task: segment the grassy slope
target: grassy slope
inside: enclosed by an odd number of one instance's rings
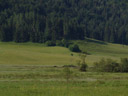
[[[101,41],[90,39],[86,39],[88,40],[80,41],[75,41],[78,45],[79,43],[80,48],[84,51],[89,53],[92,55],[88,55],[86,61],[87,59],[88,64],[94,64],[92,63],[98,61],[102,58],[111,58],[117,61],[121,60],[119,59],[121,58],[128,57],[128,46],[124,45],[124,46],[119,44],[115,44],[103,42]]]
[[[17,65],[22,64],[22,65],[26,64],[37,65],[60,65],[73,64],[75,65],[78,58],[78,54],[74,53],[74,56],[71,56],[71,52],[66,48],[62,47],[46,47],[42,44],[30,43],[19,43],[21,44],[11,42],[7,43],[4,43],[0,42],[0,64],[12,64]],[[86,51],[92,55],[88,55],[86,61],[89,65],[92,65],[94,61],[95,62],[101,59],[102,57],[107,58],[111,58],[117,60],[118,62],[120,58],[124,57],[128,57],[128,46],[125,45],[125,46],[118,44],[107,43],[100,41],[89,39],[87,39],[83,41],[72,41],[78,44],[82,50],[82,51]]]
[[[0,43],[0,64],[23,64],[40,65],[62,65],[69,64],[71,61],[72,60],[71,53],[67,48],[59,47],[46,47],[42,44],[23,43],[18,44],[16,43],[10,42],[12,43]],[[75,61],[74,62],[75,64]]]

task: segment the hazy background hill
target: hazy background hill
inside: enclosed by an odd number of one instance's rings
[[[59,40],[64,38],[67,39],[84,39],[84,37],[94,38],[96,39],[115,43],[128,44],[128,9],[128,1],[126,0],[0,0],[0,40],[3,41],[28,42],[26,41],[39,42],[45,42],[49,40],[56,41],[54,40]]]

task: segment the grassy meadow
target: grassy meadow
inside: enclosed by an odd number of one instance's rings
[[[66,48],[62,47],[47,47],[42,44],[38,44],[34,43],[36,44],[28,43],[19,43],[21,44],[11,42],[9,43],[0,43],[0,64],[15,65],[25,65],[23,64],[28,65],[60,65],[71,64],[71,62],[75,63],[75,61],[74,61],[77,57],[72,58],[71,56],[71,52]]]
[[[81,72],[74,68],[71,68],[72,73],[68,81],[66,80],[65,75],[64,68],[48,67],[49,68],[44,67],[30,66],[0,66],[4,68],[1,68],[0,77],[0,92],[1,96],[127,96],[128,92],[128,77],[127,73],[107,73],[87,72]]]
[[[60,66],[67,65],[76,65],[76,62],[79,58],[79,54],[75,53],[73,53],[73,56],[71,56],[72,52],[70,52],[68,48],[60,47],[59,46],[53,47],[47,47],[43,44],[33,43],[16,43],[12,42],[6,43],[0,42],[0,64],[13,65],[46,65],[56,65]],[[124,45],[117,44],[107,43],[100,41],[90,39],[88,40],[89,39],[82,41],[72,41],[78,44],[83,52],[87,52],[91,55],[88,55],[86,61],[89,64],[87,65],[92,65],[94,61],[95,62],[101,59],[102,58],[110,58],[114,59],[118,61],[121,59],[119,58],[128,57],[128,46]]]
[[[18,43],[10,42],[6,43],[0,42],[0,96],[127,96],[128,92],[128,74],[126,73],[112,73],[90,72],[80,72],[78,68],[74,67],[70,68],[71,72],[71,73],[68,80],[66,78],[65,68],[62,66],[67,65],[77,65],[75,61],[79,59],[79,53],[74,53],[70,52],[67,48],[61,47],[55,46],[57,47],[47,47],[43,44],[31,43],[30,42],[26,43]],[[90,40],[88,39],[84,41],[73,41],[71,42],[76,42],[80,47],[81,51],[88,52],[90,55],[87,56],[86,61],[89,66],[92,66],[93,62],[95,62],[101,59],[102,57],[107,58],[111,58],[116,60],[119,61],[119,59],[124,57],[128,57],[128,46],[125,45],[115,44],[108,43],[95,40]],[[70,55],[73,54],[73,56]]]

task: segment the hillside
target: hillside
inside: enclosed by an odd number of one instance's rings
[[[60,66],[67,65],[76,65],[76,60],[78,60],[79,53],[73,53],[69,51],[69,49],[62,47],[57,46],[55,47],[48,47],[43,44],[39,43],[33,43],[29,42],[25,43],[6,42],[0,42],[0,92],[1,96],[52,96],[66,96],[127,96],[128,92],[128,75],[127,73],[101,72],[97,72],[89,70],[86,72],[81,72],[78,68],[74,67],[62,67]],[[82,51],[89,53],[90,55],[87,56],[86,61],[89,66],[92,66],[93,62],[98,61],[101,57],[107,58],[111,58],[117,60],[119,60],[119,58],[126,57],[128,56],[128,46],[124,45],[108,43],[105,42],[92,39],[87,39],[86,37],[86,40],[75,40],[69,41],[79,44],[80,47]],[[67,68],[70,68],[69,69],[67,74]],[[74,55],[72,56],[71,57],[71,53]]]
[[[87,56],[87,61],[90,65],[91,64],[96,61],[100,60],[102,58],[111,58],[117,60],[118,62],[120,58],[125,58],[123,57],[127,58],[128,56],[128,46],[126,45],[116,44],[104,42],[98,40],[92,39],[88,39],[84,40],[80,41],[81,40],[75,41],[80,47],[83,52],[86,52],[90,54],[90,55]]]
[[[5,0],[0,0],[0,40],[3,41],[27,42],[29,41],[32,42],[41,42],[39,43],[45,42],[50,40],[54,42],[57,40],[65,39],[72,40],[79,40],[84,39],[84,37],[94,38],[100,40],[114,43],[127,44],[128,44],[128,22],[128,1],[126,0]]]
[[[72,53],[67,49],[62,47],[47,47],[42,44],[25,43],[19,43],[21,44],[11,42],[9,43],[2,43],[1,41],[0,46],[0,64],[8,64],[12,65],[10,64],[17,65],[30,65],[28,64],[33,65],[61,65],[70,64],[71,58],[72,58],[70,54]]]
[[[55,47],[47,47],[43,44],[33,43],[27,42],[29,43],[18,43],[10,42],[6,43],[0,42],[0,64],[20,65],[46,65],[44,66],[51,65],[61,65],[59,66],[66,65],[76,65],[76,60],[78,60],[79,56],[78,58],[79,53],[72,53],[75,55],[71,56],[72,51],[71,53],[69,50],[69,49],[62,47],[57,46]],[[114,59],[118,61],[120,58],[127,57],[128,51],[128,46],[124,45],[108,43],[96,40],[90,39],[86,39],[88,40],[83,40],[71,41],[77,43],[80,47],[81,50],[85,52],[87,52],[91,55],[88,55],[86,61],[89,64],[87,65],[92,65],[93,63],[94,62],[99,60],[104,57],[105,58],[110,58]]]

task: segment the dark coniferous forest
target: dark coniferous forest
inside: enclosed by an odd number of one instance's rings
[[[26,41],[37,42],[42,43],[50,40],[53,41],[65,39],[70,40],[81,40],[85,38],[83,37],[87,37],[114,43],[128,44],[128,0],[0,0],[0,40],[5,42],[9,41],[22,42],[28,42]]]

